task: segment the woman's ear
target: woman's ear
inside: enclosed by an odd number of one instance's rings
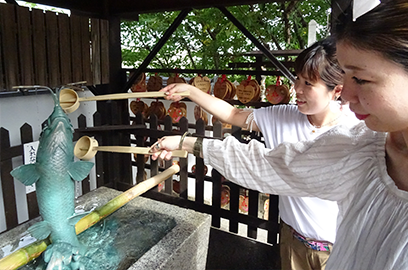
[[[340,98],[343,87],[343,85],[336,85],[336,86],[333,91],[334,91],[334,100],[338,100]]]

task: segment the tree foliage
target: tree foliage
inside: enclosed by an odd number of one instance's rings
[[[225,17],[221,11],[216,8],[192,10],[148,66],[150,68],[176,68],[199,69],[226,69],[230,62],[246,62],[254,60],[242,54],[258,49]],[[330,7],[330,0],[316,0],[314,1],[289,1],[285,3],[271,3],[237,6],[227,8],[263,45],[272,50],[281,49],[304,49],[307,45],[307,29],[309,21],[313,19],[321,26],[318,30],[318,39],[328,35],[327,23],[328,18],[327,13]],[[151,51],[166,30],[172,23],[177,16],[179,12],[164,12],[166,13],[141,14],[138,21],[123,21],[121,25],[122,31],[122,52],[124,66],[137,68]]]

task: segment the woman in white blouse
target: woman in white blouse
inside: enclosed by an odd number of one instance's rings
[[[263,144],[253,140],[248,145],[239,143],[236,139],[229,137],[222,141],[188,137],[181,143],[183,149],[203,157],[204,162],[211,165],[228,179],[242,186],[268,193],[293,196],[313,196],[323,199],[337,201],[342,219],[337,232],[336,242],[325,269],[408,269],[408,21],[405,16],[408,12],[408,3],[403,0],[385,1],[355,20],[351,19],[351,14],[345,14],[336,30],[337,40],[337,56],[344,73],[342,97],[350,103],[350,108],[360,120],[365,121],[351,129],[337,126],[313,141],[294,143],[284,143],[273,149],[266,149]],[[152,151],[165,150],[159,154],[153,154],[154,158],[170,159],[172,150],[179,148],[180,136],[161,138]]]

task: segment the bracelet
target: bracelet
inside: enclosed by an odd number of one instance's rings
[[[190,136],[191,134],[187,132],[185,132],[182,136],[179,143],[179,150],[182,150],[182,146],[185,138],[186,136]]]
[[[202,137],[198,137],[195,143],[194,144],[193,151],[193,155],[197,157],[200,157],[200,154],[202,149],[202,145],[203,139]]]

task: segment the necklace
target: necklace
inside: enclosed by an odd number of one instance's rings
[[[315,129],[319,129],[323,127],[328,126],[339,119],[342,115],[342,113],[340,113],[340,115],[328,122],[322,125],[314,125],[312,121],[309,118],[309,120],[311,124],[314,128],[312,131],[312,133],[314,133],[318,131]]]

